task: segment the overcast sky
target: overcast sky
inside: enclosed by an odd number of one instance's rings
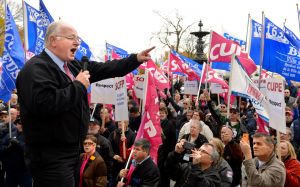
[[[261,23],[261,14],[263,10],[266,16],[278,26],[282,26],[285,19],[287,19],[286,25],[299,36],[299,27],[296,8],[296,3],[300,3],[300,0],[208,0],[204,1],[196,0],[153,0],[149,1],[139,0],[43,0],[43,1],[51,15],[57,21],[59,17],[63,20],[71,24],[77,29],[80,36],[91,46],[97,51],[104,50],[105,41],[122,48],[130,52],[137,52],[150,46],[154,45],[158,47],[153,53],[161,51],[160,45],[154,40],[150,41],[153,32],[158,32],[163,24],[163,20],[158,15],[154,13],[154,9],[164,15],[169,15],[170,18],[174,17],[177,10],[184,19],[184,26],[196,22],[193,30],[198,31],[199,27],[197,25],[200,19],[204,22],[203,30],[208,30],[212,29],[222,35],[222,27],[237,37],[245,40],[248,15],[250,13],[251,17]],[[27,0],[26,2],[37,9],[39,9],[39,0]]]

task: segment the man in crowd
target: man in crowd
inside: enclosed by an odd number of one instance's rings
[[[182,154],[185,150],[184,146],[185,140],[181,140],[175,147],[175,151],[170,153],[166,162],[166,167],[172,179],[176,181],[176,186],[189,186],[214,187],[220,185],[221,181],[217,168],[215,166],[219,158],[219,154],[213,145],[208,143],[204,143],[199,150],[193,150],[190,157],[191,159],[189,163],[181,163],[184,155]]]
[[[285,183],[286,173],[284,165],[281,161],[277,159],[274,150],[275,146],[274,141],[271,136],[264,134],[260,133],[256,133],[253,137],[253,147],[255,159],[252,159],[251,150],[249,144],[245,142],[241,141],[240,143],[241,149],[244,154],[245,158],[243,164],[245,167],[246,177],[244,177],[245,182],[242,183],[248,186],[270,186],[283,187]]]
[[[125,75],[135,69],[142,63],[150,59],[149,53],[153,48],[148,49],[136,54],[132,54],[127,58],[119,60],[114,60],[107,63],[100,63],[94,62],[82,63],[75,60],[75,55],[81,41],[75,28],[68,24],[61,21],[51,23],[48,27],[45,38],[45,50],[40,54],[30,59],[24,66],[18,75],[16,85],[18,92],[21,116],[23,124],[25,139],[27,146],[25,151],[30,167],[34,182],[36,186],[75,187],[75,169],[79,160],[80,145],[83,141],[86,134],[89,121],[89,109],[87,97],[87,89],[91,83],[113,77],[120,77]]]
[[[158,168],[152,160],[150,156],[150,142],[146,139],[140,139],[135,141],[133,149],[133,163],[134,167],[135,167],[132,173],[131,178],[129,182],[129,185],[134,186],[155,187],[157,187],[159,182],[160,176],[159,170]],[[122,169],[120,172],[120,177],[126,177],[128,173],[128,169]],[[117,187],[121,187],[124,186],[124,182],[119,182],[117,186]]]

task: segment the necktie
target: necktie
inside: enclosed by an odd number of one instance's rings
[[[65,72],[69,78],[73,81],[74,79],[73,75],[71,73],[67,65],[67,64],[66,62],[63,66],[63,67],[65,71]]]

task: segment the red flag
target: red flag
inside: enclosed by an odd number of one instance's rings
[[[170,89],[170,84],[168,79],[164,74],[162,70],[158,69],[156,65],[153,61],[154,60],[148,60],[147,63],[147,68],[151,74],[154,80],[154,83],[156,87],[160,90],[164,90],[166,88]]]
[[[194,79],[200,80],[200,78],[194,70],[188,66],[189,65],[183,62],[185,61],[183,61],[178,57],[172,53],[170,53],[170,62],[172,62],[173,64],[173,62],[177,64],[184,74],[188,75],[188,76],[190,80],[196,80]]]
[[[145,108],[142,116],[142,120],[141,124],[137,133],[136,139],[145,138],[149,140],[151,145],[150,155],[156,164],[157,162],[157,153],[159,145],[162,143],[161,136],[161,131],[159,113],[159,102],[156,89],[154,82],[154,80],[150,72],[148,72],[148,82],[146,90]]]
[[[258,128],[256,132],[264,133],[265,134],[269,134],[269,127],[268,123],[264,120],[258,115],[257,119],[256,120]]]
[[[228,84],[227,83],[216,71],[211,68],[206,64],[203,65],[204,70],[203,71],[202,80],[203,82],[216,83],[222,85],[223,88],[229,88]],[[205,76],[208,75],[207,77]]]
[[[230,63],[232,54],[236,54],[236,56],[238,56],[240,61],[248,75],[251,75],[256,69],[257,68],[254,62],[245,51],[242,51],[242,49],[238,44],[231,40],[229,40],[220,35],[215,32],[212,32],[211,37],[211,44],[209,56],[209,62],[226,62]]]

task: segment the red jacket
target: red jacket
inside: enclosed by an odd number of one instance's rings
[[[300,162],[298,160],[294,159],[287,159],[289,160],[285,160],[284,162],[286,169],[286,176],[285,187],[291,187],[300,186]]]

